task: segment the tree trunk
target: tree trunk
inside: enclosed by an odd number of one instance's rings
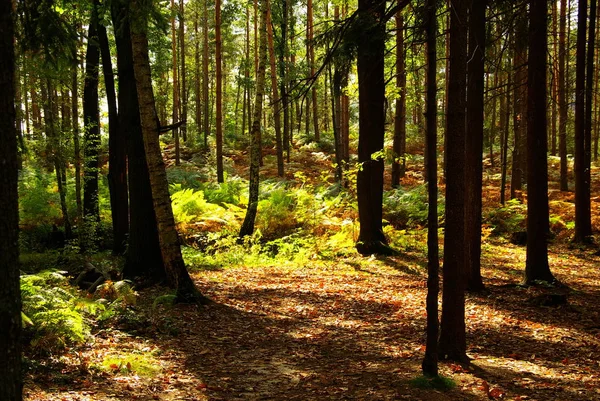
[[[117,101],[115,93],[115,86],[109,44],[106,29],[103,25],[98,24],[98,35],[101,54],[109,117],[109,164],[108,181],[110,193],[110,199],[114,242],[112,251],[116,255],[123,254],[126,249],[127,236],[129,229],[127,174],[126,133],[118,126]]]
[[[223,106],[222,95],[222,89],[223,85],[222,78],[222,48],[221,25],[221,0],[216,0],[215,5],[215,30],[216,46],[215,50],[216,66],[216,137],[216,154],[217,182],[222,183],[224,182],[223,169],[223,131],[222,110]]]
[[[392,170],[391,183],[394,188],[400,186],[400,178],[404,177],[405,173],[406,165],[405,153],[406,149],[406,77],[405,66],[404,43],[404,21],[401,10],[396,15],[396,86],[398,90],[398,96],[396,100],[396,108],[394,122],[393,153],[394,160],[392,166]]]
[[[313,0],[307,0],[307,35],[308,59],[310,74],[310,79],[314,80],[312,84],[311,94],[312,98],[312,111],[314,134],[314,140],[319,143],[320,140],[319,118],[316,82],[315,73],[315,66],[314,45],[313,41],[314,37],[314,28],[313,15],[314,9]]]
[[[168,184],[165,167],[159,144],[159,133],[160,127],[155,105],[151,77],[147,33],[147,21],[142,7],[137,0],[131,0],[131,14],[139,18],[132,26],[131,37],[133,56],[133,66],[139,103],[140,119],[148,169],[153,203],[158,230],[159,242],[163,262],[169,282],[177,291],[177,297],[180,302],[192,303],[207,303],[208,299],[201,294],[196,288],[186,269],[181,252],[178,234],[176,230],[168,188]]]
[[[0,116],[0,159],[2,163],[2,174],[0,174],[0,232],[0,361],[0,399],[8,401],[21,401],[23,381],[21,367],[21,301],[19,260],[18,227],[18,156],[15,125],[15,106],[14,102],[15,88],[14,78],[15,68],[14,35],[12,4],[11,0],[0,0]]]
[[[280,86],[281,109],[283,110],[282,144],[282,158],[284,151],[287,155],[287,159],[289,163],[289,149],[290,115],[288,93],[288,88],[289,84],[288,79],[288,62],[289,56],[288,39],[287,35],[288,31],[288,11],[291,7],[290,2],[292,0],[284,0],[282,3],[282,17],[280,25],[281,31],[281,43],[279,47],[279,64]]]
[[[195,13],[194,26],[195,50],[194,54],[195,58],[195,63],[194,65],[195,69],[194,73],[196,78],[194,79],[195,99],[195,120],[198,140],[201,136],[202,128],[202,103],[201,98],[202,94],[200,84],[201,81],[200,76],[200,53],[199,46],[200,42],[199,31],[199,14],[196,7]]]
[[[508,165],[508,141],[510,130],[510,109],[511,99],[510,95],[512,82],[512,74],[508,71],[507,76],[506,94],[504,102],[505,108],[501,107],[501,118],[503,118],[503,124],[501,124],[503,129],[502,148],[502,166],[501,177],[500,198],[500,202],[503,206],[505,203],[505,190]],[[508,63],[510,66],[510,59]]]
[[[436,81],[437,67],[436,40],[437,35],[436,0],[428,0],[425,5],[427,14],[426,32],[427,54],[426,69],[427,84],[426,95],[426,148],[428,163],[426,167],[428,171],[428,226],[427,230],[428,268],[426,307],[427,315],[427,334],[425,355],[422,364],[423,375],[438,376],[438,341],[439,331],[438,308],[439,286],[439,266],[437,196],[438,192],[437,183],[437,85]],[[402,26],[401,22],[396,26]]]
[[[586,157],[586,128],[585,119],[586,109],[585,100],[586,82],[585,78],[586,70],[586,37],[587,15],[587,0],[579,0],[577,35],[576,70],[575,125],[575,164],[574,168],[575,174],[575,230],[574,241],[579,242],[583,242],[587,240],[592,233],[591,228],[591,218],[590,201],[587,188]]]
[[[552,156],[556,156],[557,152],[557,132],[558,110],[557,106],[558,104],[557,100],[558,96],[558,60],[559,58],[558,53],[558,14],[556,1],[551,2],[551,17],[553,46],[551,70],[552,72],[549,83],[552,90],[552,94],[550,102],[551,104],[551,114],[552,118],[551,123],[550,141],[551,145],[550,150]]]
[[[173,14],[171,17],[171,39],[172,61],[172,76],[173,80],[172,93],[173,100],[172,115],[172,124],[174,125],[179,122],[179,111],[180,105],[179,92],[178,66],[177,55],[177,42],[175,16],[175,12],[176,8],[174,0],[171,0],[171,13]],[[175,165],[180,165],[180,145],[179,130],[176,126],[173,130],[174,143],[175,147]]]
[[[585,104],[584,154],[584,165],[583,170],[584,180],[584,193],[583,197],[586,223],[586,231],[588,236],[592,235],[591,214],[591,167],[592,133],[592,122],[594,78],[594,45],[596,34],[596,12],[597,0],[590,0],[589,34],[588,41],[586,73]]]
[[[511,179],[511,199],[517,196],[516,191],[522,190],[522,185],[525,174],[525,158],[526,146],[525,146],[527,127],[526,128],[527,82],[527,47],[526,43],[527,33],[527,20],[524,12],[521,12],[515,22],[515,37],[513,42],[515,47],[514,67],[515,71],[514,84],[515,91],[514,102],[514,144]]]
[[[127,133],[126,146],[128,158],[129,219],[130,227],[123,276],[132,279],[139,276],[152,279],[157,282],[164,280],[166,275],[161,255],[156,221],[153,204],[140,121],[139,106],[133,66],[133,58],[130,31],[129,0],[111,2],[111,8],[117,52],[119,119],[119,126],[122,131]]]
[[[210,128],[209,95],[209,57],[208,24],[208,8],[207,6],[208,0],[203,0],[203,72],[203,89],[204,111],[204,122],[203,126],[204,138],[204,147],[208,149],[208,137]]]
[[[181,116],[180,118],[183,123],[179,129],[184,142],[187,142],[187,102],[188,98],[187,94],[186,75],[185,46],[185,33],[184,0],[180,0],[179,5],[179,29],[180,63],[181,67],[180,78],[180,85],[181,91],[180,95],[181,111]]]
[[[284,177],[283,150],[281,119],[281,100],[279,96],[277,78],[277,73],[273,35],[271,11],[271,7],[268,0],[266,0],[268,5],[267,23],[268,43],[268,47],[270,66],[272,97],[273,115],[275,130],[275,136],[278,177]]]
[[[441,333],[439,345],[440,358],[462,362],[469,361],[466,352],[466,339],[464,313],[465,309],[464,298],[466,265],[465,242],[465,131],[467,44],[467,0],[455,0],[451,3],[450,16],[450,54],[448,78],[448,96],[446,126],[447,137],[446,210],[444,244],[443,288],[441,327]]]
[[[251,152],[249,184],[249,198],[247,211],[239,234],[240,238],[251,235],[254,231],[254,228],[258,203],[259,187],[260,151],[260,140],[261,122],[265,84],[265,75],[267,59],[267,24],[268,4],[267,0],[262,0],[261,5],[260,34],[259,53],[259,59],[253,119],[251,134]]]
[[[43,104],[45,132],[47,140],[47,147],[50,152],[52,164],[54,168],[59,196],[65,234],[66,238],[72,238],[72,234],[66,199],[66,177],[63,178],[64,165],[63,158],[63,153],[60,135],[56,121],[58,117],[56,110],[55,111],[57,101],[52,80],[46,77],[42,87],[42,96],[45,100]]]
[[[559,119],[558,133],[559,139],[560,173],[560,191],[568,191],[568,180],[567,176],[568,172],[567,159],[567,133],[568,103],[566,91],[566,57],[567,53],[566,44],[566,6],[567,0],[561,0],[559,23],[559,58],[558,81],[558,97]]]
[[[539,281],[553,282],[555,280],[549,268],[547,243],[550,232],[549,223],[548,188],[547,153],[547,82],[546,78],[547,56],[547,14],[548,8],[546,0],[530,0],[529,52],[528,67],[528,96],[527,113],[528,117],[527,140],[528,157],[527,176],[528,195],[527,208],[527,256],[525,274],[525,284],[533,284]]]
[[[98,23],[98,5],[96,1],[92,8],[92,13],[89,26],[85,73],[83,100],[84,130],[84,182],[83,188],[84,192],[83,201],[84,232],[82,249],[86,249],[97,241],[97,227],[99,220],[98,187],[99,153],[100,141],[99,118],[98,83],[99,50],[97,29]]]
[[[359,0],[358,7],[358,18],[365,30],[358,43],[357,56],[357,65],[359,89],[359,132],[358,161],[361,166],[357,175],[357,195],[360,226],[359,236],[356,245],[357,250],[361,255],[382,254],[391,254],[396,253],[389,246],[382,229],[382,210],[384,161],[381,156],[373,156],[383,150],[384,144],[385,122],[385,90],[384,67],[385,41],[385,3],[377,0]]]
[[[471,291],[482,291],[484,287],[481,275],[481,255],[482,189],[483,167],[482,161],[484,129],[484,63],[486,43],[485,18],[487,0],[471,1],[469,16],[469,29],[467,77],[467,131],[465,144],[466,148],[466,183],[465,222],[466,260],[468,273],[467,288]]]

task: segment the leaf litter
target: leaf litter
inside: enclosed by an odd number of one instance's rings
[[[506,243],[491,241],[484,246],[483,272],[488,292],[467,295],[466,316],[470,366],[441,362],[441,373],[457,382],[457,388],[443,392],[412,387],[408,382],[419,375],[425,340],[425,273],[421,267],[418,275],[395,268],[403,256],[375,261],[340,260],[336,267],[317,263],[293,269],[274,266],[252,269],[241,267],[195,273],[194,277],[201,290],[215,302],[205,307],[178,305],[152,312],[152,299],[164,290],[157,288],[145,292],[138,308],[138,313],[150,316],[148,325],[133,334],[114,329],[96,332],[93,343],[69,352],[61,359],[60,370],[27,374],[26,400],[390,400],[403,399],[426,400],[467,400],[490,399],[523,400],[600,400],[600,325],[598,305],[600,301],[600,277],[598,257],[585,253],[562,259],[565,250],[554,250],[550,257],[561,262],[555,269],[557,277],[569,287],[566,305],[542,306],[529,301],[553,289],[507,285],[521,272],[524,250]],[[155,374],[143,375],[136,371],[133,355],[151,354]],[[107,370],[95,368],[116,351],[123,357]]]

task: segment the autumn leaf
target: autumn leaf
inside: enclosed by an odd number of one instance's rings
[[[491,399],[496,399],[503,398],[505,394],[504,391],[497,387],[495,387],[488,392],[488,397]]]

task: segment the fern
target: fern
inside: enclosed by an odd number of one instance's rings
[[[68,285],[68,281],[61,271],[46,271],[35,275],[26,275],[21,277],[22,311],[24,317],[24,336],[30,340],[30,346],[39,351],[43,350],[50,352],[56,351],[71,343],[82,343],[90,332],[89,325],[82,309],[78,307],[82,302]]]

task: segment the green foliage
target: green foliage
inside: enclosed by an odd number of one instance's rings
[[[114,374],[135,374],[142,377],[154,377],[162,371],[162,368],[159,361],[156,357],[157,351],[145,351],[133,350],[130,352],[114,352],[106,355],[99,366],[97,366],[100,370]]]
[[[441,376],[430,377],[424,376],[420,376],[410,381],[411,386],[422,389],[433,390],[441,390],[443,391],[452,389],[456,387],[456,382],[449,378]]]
[[[401,187],[385,192],[383,200],[383,211],[385,219],[396,228],[403,228],[418,225],[425,225],[427,221],[428,209],[428,197],[426,185],[421,185],[410,189],[406,189]],[[444,199],[438,196],[438,216],[443,218],[444,212]]]
[[[526,205],[522,204],[519,199],[515,198],[507,201],[504,206],[489,211],[484,217],[484,223],[489,224],[492,228],[492,233],[495,235],[511,234],[515,232],[524,231],[526,222],[526,213],[527,215]]]
[[[169,183],[171,184],[169,188],[171,193],[183,189],[192,189],[196,190],[201,188],[200,181],[206,178],[196,171],[187,170],[182,168],[170,168],[166,170],[167,172],[167,178]]]
[[[258,205],[257,224],[261,231],[263,236],[270,239],[280,237],[291,231],[298,226],[293,212],[296,205],[296,199],[293,193],[286,189],[284,185],[276,184],[271,189],[267,189],[262,192]]]
[[[192,189],[181,189],[181,184],[172,184],[171,187],[172,193],[171,197],[174,216],[177,223],[181,224],[185,224],[189,223],[206,213],[214,211],[217,207],[216,205],[210,204],[205,200],[203,191],[195,191]]]
[[[25,339],[29,341],[29,345],[37,352],[45,351],[50,352],[58,351],[70,344],[83,342],[89,333],[89,325],[78,298],[68,284],[64,272],[52,271],[46,271],[33,275],[26,275],[21,277],[21,290],[23,306],[22,312],[27,318],[25,322],[29,323],[23,329]]]
[[[19,212],[21,225],[27,226],[45,224],[52,224],[61,217],[60,203],[55,180],[51,174],[43,171],[41,168],[29,167],[25,167],[20,171],[19,190]]]
[[[242,196],[242,192],[246,189],[247,183],[239,177],[228,177],[225,173],[225,183],[203,183],[201,187],[208,202],[221,205],[229,204],[238,205],[241,203]]]

